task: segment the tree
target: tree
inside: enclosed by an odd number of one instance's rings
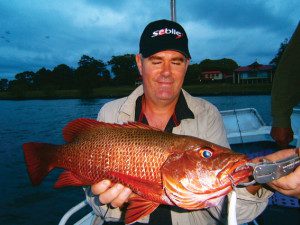
[[[17,81],[13,84],[15,85],[22,86],[23,88],[28,90],[29,89],[33,87],[35,73],[31,71],[24,71],[26,72],[19,73],[15,75],[15,81]]]
[[[101,79],[104,74],[106,77],[109,72],[106,68],[106,65],[101,60],[97,60],[92,57],[86,56],[88,55],[83,55],[79,61],[78,63],[79,67],[75,70],[75,74],[77,83],[77,87],[78,87],[83,97],[90,97],[93,91],[93,88],[100,86],[101,86]]]
[[[225,74],[233,74],[233,71],[238,68],[238,64],[233,60],[232,59],[222,58],[224,59],[214,60],[206,59],[200,62],[199,66],[200,66],[202,72],[205,71],[218,70]]]
[[[110,72],[108,70],[105,70],[104,72],[103,70],[103,74],[101,78],[101,84],[106,85],[111,85],[112,83],[112,79],[110,75]]]
[[[185,77],[184,84],[195,84],[199,83],[199,77],[201,73],[201,68],[200,70],[199,64],[192,64],[188,66],[187,72]]]
[[[281,43],[276,55],[275,56],[270,62],[269,64],[273,65],[273,66],[277,67],[278,64],[281,58],[284,51],[288,44],[288,40],[287,38]]]
[[[111,70],[115,76],[113,80],[117,83],[115,84],[126,85],[134,85],[139,75],[138,69],[135,60],[135,55],[133,54],[124,54],[126,55],[116,56],[112,56],[112,59],[107,63],[111,66]]]
[[[35,88],[38,89],[51,89],[51,90],[55,88],[54,80],[52,76],[51,70],[49,70],[43,67],[44,68],[39,69],[35,74],[33,82]]]
[[[8,87],[9,84],[8,79],[3,78],[3,79],[0,80],[0,91],[7,91],[7,90],[9,86]]]
[[[15,80],[9,81],[8,87],[9,85],[8,91],[10,91],[15,97],[19,98],[23,98],[26,92],[26,91],[31,90],[33,89],[34,83],[34,79],[35,73],[31,71],[24,71],[26,72],[19,73],[15,75]]]
[[[53,78],[57,88],[60,89],[71,89],[75,88],[75,81],[74,70],[68,66],[64,64],[60,64],[53,69],[52,74]]]
[[[83,80],[95,81],[96,83],[92,84],[95,86],[99,85],[100,77],[109,75],[109,71],[106,68],[106,64],[101,60],[97,60],[92,57],[86,56],[88,55],[83,55],[78,63],[79,67],[77,68],[76,73],[79,77],[83,78]]]

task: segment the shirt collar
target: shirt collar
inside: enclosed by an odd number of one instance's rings
[[[166,132],[172,132],[173,128],[179,125],[183,119],[189,119],[189,118],[193,119],[194,115],[192,111],[190,110],[188,106],[185,98],[182,91],[181,91],[179,96],[178,101],[175,107],[175,111],[169,120],[165,129]],[[142,111],[142,103],[143,95],[142,95],[137,98],[136,102],[135,113],[135,121],[141,122],[145,124],[149,124],[145,116]]]

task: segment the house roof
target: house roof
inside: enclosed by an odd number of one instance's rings
[[[201,73],[203,74],[219,74],[223,72],[216,70],[212,70],[214,71],[205,71]]]
[[[259,64],[257,61],[247,66],[243,66],[236,69],[235,72],[241,72],[250,71],[257,70],[264,71],[273,70],[273,66],[269,65],[265,65]]]

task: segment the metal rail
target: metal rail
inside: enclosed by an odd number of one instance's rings
[[[172,0],[170,1],[171,15],[171,20],[176,22],[176,0]]]
[[[61,219],[58,225],[65,225],[69,218],[75,213],[84,207],[88,205],[89,204],[85,201],[83,201],[73,207],[65,213],[65,214]]]

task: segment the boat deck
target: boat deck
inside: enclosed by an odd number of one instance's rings
[[[230,144],[246,143],[264,141],[273,141],[270,135],[271,126],[265,124],[265,123],[255,108],[245,108],[245,109],[241,109],[221,111],[222,116],[226,130],[228,139]],[[294,109],[293,113],[291,117],[292,122],[292,126],[294,133],[294,139],[291,145],[296,146],[300,145],[299,141],[300,129],[300,109]]]

